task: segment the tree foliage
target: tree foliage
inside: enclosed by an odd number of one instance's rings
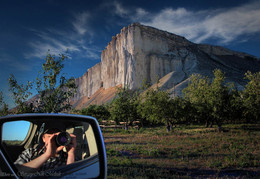
[[[243,122],[244,118],[243,116],[245,109],[242,98],[241,97],[241,92],[240,92],[236,89],[232,89],[230,93],[229,100],[229,109],[228,118],[229,118],[228,122],[231,123],[238,123]]]
[[[248,120],[249,121],[259,122],[260,120],[260,78],[260,72],[254,73],[248,72],[245,74],[245,78],[249,80],[248,84],[246,85],[244,90],[241,94],[241,98],[242,98],[245,110],[244,109],[244,114],[245,116]]]
[[[3,98],[3,94],[0,90],[0,116],[4,116],[8,114],[9,113],[8,110],[8,105],[4,102]]]
[[[170,122],[172,126],[178,124],[191,124],[193,121],[194,111],[193,107],[189,101],[182,98],[178,96],[170,100],[169,113],[170,111],[169,116],[170,116],[169,121]]]
[[[206,126],[208,126],[210,121],[210,115],[212,112],[212,108],[209,102],[208,98],[209,94],[209,90],[210,82],[208,78],[209,77],[205,77],[199,74],[194,74],[190,77],[190,81],[187,87],[188,88],[183,89],[183,92],[184,98],[190,102],[196,110],[197,111],[193,116],[194,119],[193,120],[198,122],[199,123],[206,123]]]
[[[170,109],[171,103],[171,99],[168,92],[157,89],[149,88],[151,89],[146,90],[145,94],[142,94],[141,101],[141,102],[138,106],[138,112],[141,116],[142,118],[146,118],[149,122],[153,124],[166,123],[168,127],[169,127],[171,123],[170,116],[171,113]]]
[[[214,75],[212,82],[208,81],[208,77],[204,77],[200,75],[192,75],[191,80],[187,88],[183,90],[184,97],[192,103],[197,110],[197,114],[196,115],[197,119],[201,122],[206,122],[207,127],[210,121],[211,125],[215,122],[219,126],[219,130],[221,130],[221,126],[224,120],[228,120],[231,109],[231,87],[225,85],[225,78],[224,73],[218,69],[213,71]]]
[[[56,56],[49,53],[48,53],[45,59],[45,63],[42,66],[42,71],[40,71],[38,76],[36,80],[37,84],[37,89],[39,96],[38,105],[37,103],[36,111],[39,112],[45,112],[49,113],[53,112],[55,113],[68,110],[71,109],[70,98],[73,97],[76,91],[76,87],[75,83],[74,78],[66,79],[65,76],[60,74],[62,70],[64,67],[64,60],[68,57],[63,54],[60,54],[57,59]]]
[[[103,120],[105,120],[109,119],[110,115],[110,113],[107,107],[108,106],[102,105],[91,105],[86,108],[81,110],[80,113],[80,114],[85,115],[93,116],[94,117],[100,122]]]
[[[128,89],[129,88],[119,88],[117,92],[117,96],[112,102],[110,108],[111,119],[117,122],[118,123],[122,121],[123,122],[125,122],[125,129],[128,129],[128,126],[135,120],[139,118],[138,115],[137,110],[138,102],[137,93]]]
[[[32,95],[33,83],[28,81],[25,85],[23,84],[19,85],[13,74],[10,75],[9,82],[10,91],[11,91],[14,99],[17,106],[17,113],[40,112],[52,113],[56,113],[68,110],[71,108],[70,100],[73,96],[76,90],[76,87],[74,78],[67,79],[64,75],[61,75],[62,70],[64,67],[64,61],[67,57],[66,55],[60,54],[57,59],[56,56],[49,53],[49,50],[45,59],[45,63],[42,65],[42,69],[36,79],[36,89],[38,93],[35,98],[37,100],[30,103],[28,102],[28,98]]]
[[[12,95],[14,99],[15,103],[17,106],[17,113],[31,113],[33,110],[32,104],[27,102],[28,99],[32,94],[30,90],[32,90],[33,85],[32,82],[28,81],[27,82],[24,86],[24,84],[18,84],[18,83],[14,75],[12,74],[11,74],[8,81],[9,81],[9,88],[12,93]]]
[[[184,98],[180,97],[171,98],[169,92],[160,90],[158,87],[156,89],[150,88],[143,88],[144,92],[139,95],[131,96],[129,91],[124,89],[118,93],[118,98],[114,100],[110,111],[113,119],[117,121],[125,121],[129,124],[133,120],[137,109],[137,117],[134,118],[146,119],[150,125],[155,125],[163,123],[167,125],[168,130],[177,124],[198,124],[205,123],[208,128],[210,124],[211,128],[214,123],[218,125],[219,132],[224,123],[230,123],[241,122],[244,113],[244,118],[248,119],[252,119],[256,122],[259,122],[259,77],[259,73],[253,74],[249,72],[246,74],[246,78],[250,80],[244,91],[240,92],[234,87],[234,84],[230,84],[226,82],[224,73],[221,70],[217,69],[213,71],[214,76],[212,80],[207,77],[197,74],[192,75],[189,82],[188,87],[183,90]]]
[[[224,73],[220,70],[215,70],[214,73],[214,78],[210,86],[209,99],[209,103],[212,108],[212,118],[217,124],[219,128],[219,130],[221,130],[221,126],[224,120],[227,120],[230,110],[230,91],[229,87],[224,85],[225,80]]]

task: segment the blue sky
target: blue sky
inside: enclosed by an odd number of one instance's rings
[[[7,122],[3,124],[3,130],[2,134],[3,136],[3,140],[24,140],[28,132],[30,126],[30,122],[26,121],[14,121],[10,122]]]
[[[65,63],[64,72],[69,76],[78,77],[83,75],[87,69],[101,61],[100,56],[102,51],[115,35],[120,32],[121,28],[135,22],[151,26],[186,37],[189,40],[196,43],[204,43],[223,46],[236,51],[242,51],[260,57],[260,0],[220,0],[216,1],[202,0],[164,0],[160,1],[156,0],[98,0],[92,1],[84,0],[47,0],[43,1],[35,0],[28,1],[12,0],[2,0],[0,3],[0,76],[1,84],[0,89],[4,94],[4,98],[10,106],[13,106],[7,82],[9,76],[12,72],[20,83],[24,83],[28,80],[33,81],[36,77],[40,69],[49,48],[53,54],[64,53],[68,48],[69,58]]]

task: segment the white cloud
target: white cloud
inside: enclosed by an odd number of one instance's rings
[[[134,13],[129,17],[133,20],[131,21],[141,21],[146,18],[149,17],[150,17],[150,13],[144,9],[142,8],[137,8],[135,13]]]
[[[72,24],[78,34],[79,33],[80,35],[84,35],[87,32],[88,28],[87,23],[88,25],[88,21],[90,17],[89,13],[85,12],[81,12],[83,13],[78,13],[74,15],[74,20],[73,18]]]
[[[260,32],[260,2],[255,2],[250,4],[230,9],[224,9],[221,12],[214,14],[214,16],[210,18],[204,20],[202,26],[207,29],[205,36],[203,40],[207,38],[207,36],[212,37],[220,37],[223,43],[227,43],[237,39],[239,36],[244,35],[248,35]]]
[[[44,41],[33,41],[35,42],[30,42],[29,44],[32,49],[32,52],[24,54],[25,58],[29,59],[32,58],[38,58],[42,59],[46,57],[48,51],[49,49],[52,54],[56,54],[56,55],[61,53],[65,53],[68,48],[69,50],[69,48],[61,44],[59,45],[52,44]],[[59,48],[62,46],[64,48]]]
[[[150,13],[146,11],[146,10],[142,8],[124,7],[121,3],[117,1],[112,1],[114,2],[106,2],[101,5],[103,11],[109,9],[110,13],[117,16],[122,18],[129,19],[132,21],[138,21],[148,17],[144,17],[146,16]],[[117,22],[113,22],[114,25]]]
[[[112,4],[108,3],[110,4],[107,4],[107,6],[112,6],[113,12],[117,15],[121,17],[127,17],[129,15],[130,11],[126,8],[125,8],[121,5],[122,4],[116,1],[115,0]]]
[[[82,39],[86,38],[86,36],[85,35],[76,33],[72,31],[59,31],[61,30],[47,28],[47,30],[42,31],[38,31],[34,29],[29,30],[33,31],[38,38],[35,40],[29,42],[29,46],[31,47],[32,51],[28,52],[24,54],[24,57],[28,59],[34,58],[38,58],[42,59],[46,57],[48,50],[50,50],[51,54],[53,54],[57,55],[62,53],[66,53],[69,57],[70,58],[71,57],[73,53],[78,53],[75,55],[82,57],[93,59],[100,59],[100,53],[97,49],[96,47],[88,47],[88,42]]]
[[[82,46],[82,47],[84,51],[84,53],[83,53],[85,57],[91,58],[92,59],[96,59],[94,60],[99,59],[100,59],[101,50],[98,49],[94,47],[90,47],[92,48],[86,46]]]
[[[46,34],[39,32],[38,35],[40,38],[40,39],[36,41],[36,40],[29,42],[30,47],[32,48],[32,52],[26,53],[24,55],[27,59],[35,57],[38,58],[42,58],[46,57],[48,50],[51,50],[51,53],[55,54],[66,53],[67,50],[70,53],[79,52],[80,50],[78,46],[69,42],[65,40],[67,39],[59,40],[58,38],[56,39],[53,37],[50,36],[54,34]]]
[[[174,33],[178,35],[181,35],[192,41],[199,43],[208,40],[212,38],[217,39],[221,44],[230,43],[235,40],[242,41],[246,39],[240,39],[241,36],[248,36],[260,32],[260,1],[251,1],[250,3],[241,5],[241,6],[230,8],[221,8],[221,9],[193,11],[183,8],[179,8],[175,9],[171,8],[162,9],[162,10],[156,13],[152,13],[145,10],[141,8],[138,8],[134,11],[127,10],[126,8],[119,6],[120,11],[115,12],[119,15],[122,14],[126,17],[132,21],[138,21],[145,25],[151,26]],[[128,12],[128,15],[124,14]]]

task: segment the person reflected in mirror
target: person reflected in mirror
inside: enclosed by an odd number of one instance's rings
[[[42,148],[39,149],[35,148],[29,148],[25,150],[19,155],[17,159],[14,163],[20,171],[29,172],[45,171],[45,170],[57,168],[57,167],[67,165],[73,163],[75,160],[75,152],[77,143],[76,142],[76,136],[72,134],[70,134],[71,138],[71,142],[66,146],[57,146],[56,141],[56,139],[57,135],[62,131],[53,127],[52,129],[48,129],[43,133],[42,138],[44,144]],[[66,148],[66,152],[65,153],[64,148]]]

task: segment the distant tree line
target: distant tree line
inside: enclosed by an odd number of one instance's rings
[[[119,125],[119,122],[125,122],[125,128],[127,129],[134,121],[139,120],[142,126],[145,125],[153,126],[162,124],[166,125],[168,131],[172,130],[176,124],[203,124],[207,127],[212,127],[214,123],[218,126],[218,130],[222,131],[222,125],[228,123],[259,123],[260,110],[260,72],[255,73],[247,72],[244,77],[248,80],[248,82],[243,91],[238,91],[232,83],[230,84],[226,83],[224,74],[221,70],[217,69],[213,71],[215,77],[211,80],[206,76],[195,74],[191,76],[190,81],[187,88],[183,89],[183,97],[171,97],[168,91],[163,91],[158,88],[149,88],[149,86],[143,87],[142,89],[133,91],[128,89],[129,88],[118,89],[117,96],[112,102],[111,104],[98,106],[99,105],[91,105],[87,108],[77,112],[86,115],[90,115],[96,117],[101,120],[115,120]]]

